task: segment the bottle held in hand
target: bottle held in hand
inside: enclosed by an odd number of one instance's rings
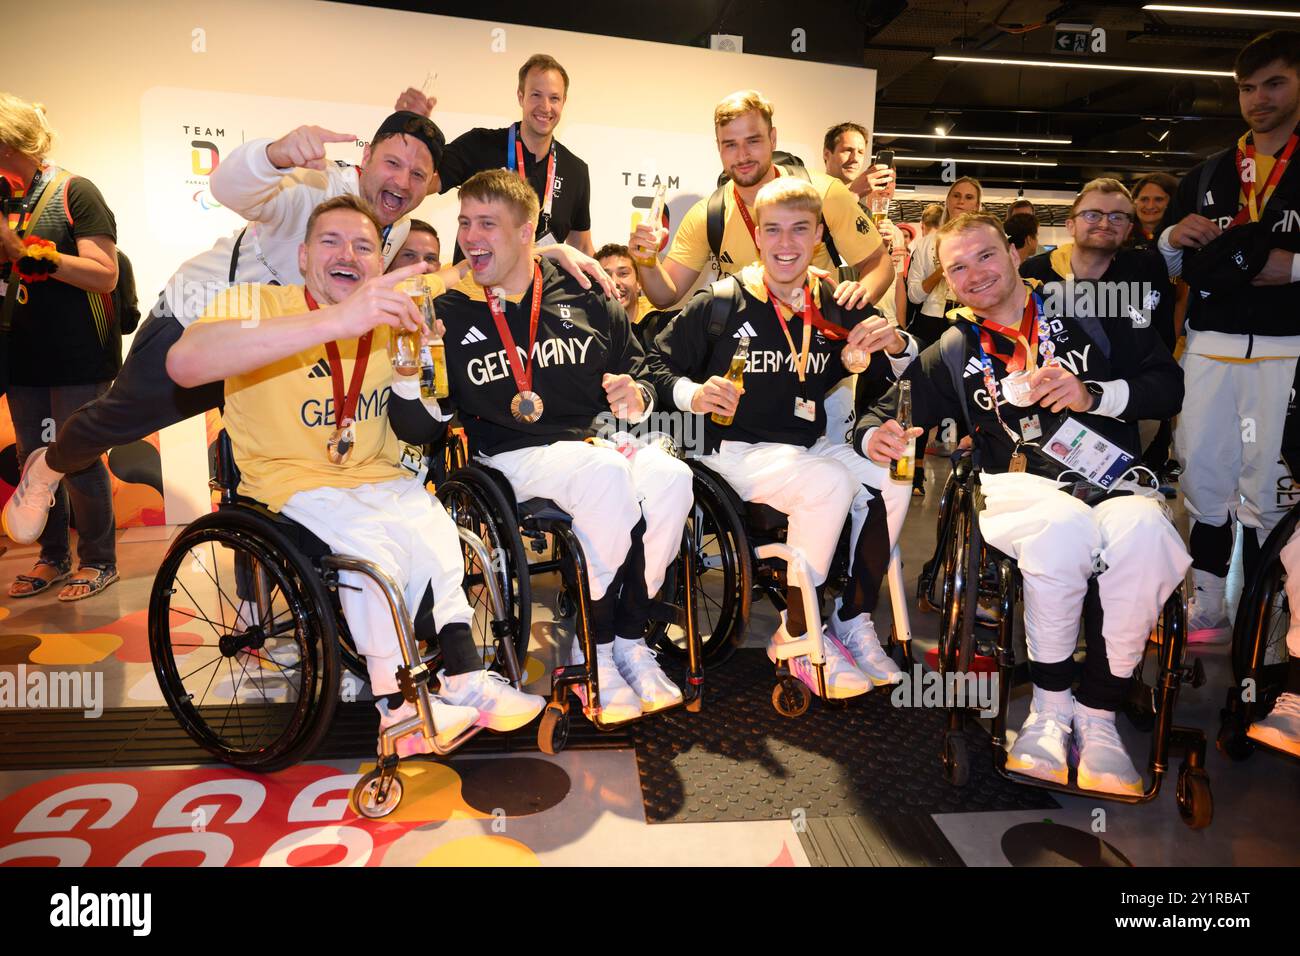
[[[739,341],[728,370],[723,377],[734,384],[739,388],[743,388],[743,374],[748,358],[750,339],[746,336],[742,336]],[[724,415],[716,412],[710,417],[714,423],[721,426],[730,426],[734,419],[734,415]]]
[[[903,455],[890,463],[890,475],[893,481],[910,483],[914,477],[915,467],[916,440],[910,439]],[[898,384],[899,390],[898,409],[896,418],[905,433],[912,428],[912,415],[911,382],[903,381]]]

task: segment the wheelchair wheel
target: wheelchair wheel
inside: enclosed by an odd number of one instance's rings
[[[524,665],[529,642],[531,622],[531,590],[527,559],[513,510],[491,478],[479,468],[467,466],[458,470],[437,488],[437,496],[455,522],[478,536],[486,546],[491,559],[489,568],[485,568],[467,545],[462,548],[466,562],[465,579],[468,600],[475,613],[472,629],[485,660],[496,651],[491,627],[493,616],[483,575],[490,574],[495,576],[510,618],[515,625],[515,650],[521,669]]]
[[[950,535],[943,555],[943,571],[940,642],[938,658],[940,673],[946,673],[957,669],[959,644],[961,640],[963,609],[965,598],[968,536],[968,519],[959,499],[956,506],[959,510],[954,514],[950,529]]]
[[[566,746],[569,730],[569,714],[562,704],[549,702],[544,709],[538,731],[538,747],[544,753],[550,755],[558,754]]]
[[[679,608],[685,607],[683,560],[687,557],[694,562],[696,618],[705,664],[716,665],[730,657],[742,638],[748,618],[753,576],[752,560],[747,537],[740,519],[729,504],[725,493],[712,477],[697,471],[694,476],[694,504],[688,518],[689,555],[681,556],[668,567],[659,599]],[[684,627],[656,619],[651,625],[648,641],[671,658],[680,661],[686,660],[686,633]]]
[[[353,802],[358,813],[368,819],[382,819],[396,810],[402,800],[404,788],[400,776],[394,776],[390,779],[387,789],[381,792],[381,772],[377,767],[360,780],[353,791]]]
[[[298,554],[269,518],[236,506],[200,518],[178,536],[161,563],[150,599],[148,631],[155,676],[169,707],[190,736],[213,755],[243,769],[266,773],[292,765],[311,754],[329,729],[339,697],[340,663],[336,625],[329,595],[312,565]]]
[[[1247,728],[1239,715],[1229,710],[1225,710],[1216,741],[1217,749],[1235,762],[1241,762],[1252,756],[1255,751],[1254,742],[1247,736]],[[1229,690],[1230,697],[1235,697],[1239,691],[1234,688]]]
[[[1239,687],[1244,679],[1256,670],[1251,659],[1253,639],[1258,627],[1264,646],[1261,666],[1267,672],[1278,670],[1290,660],[1285,640],[1290,623],[1289,603],[1285,592],[1286,572],[1280,559],[1275,557],[1260,567],[1261,581],[1243,595],[1238,617],[1245,618],[1234,630],[1231,652],[1235,684]]]
[[[950,784],[957,787],[964,787],[969,781],[971,763],[967,739],[961,731],[950,730],[945,734],[942,757],[945,777]]]
[[[772,692],[772,704],[777,713],[784,717],[795,718],[804,714],[810,708],[812,696],[810,689],[800,680],[792,676],[780,677]]]
[[[1213,802],[1208,775],[1204,769],[1182,763],[1177,780],[1176,800],[1181,818],[1191,829],[1203,829],[1211,823],[1213,816]]]

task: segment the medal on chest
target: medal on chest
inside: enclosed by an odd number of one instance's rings
[[[357,351],[346,393],[344,391],[342,361],[338,343],[333,341],[325,343],[330,369],[334,403],[335,427],[327,440],[326,451],[327,459],[334,465],[344,465],[349,461],[356,444],[355,416],[361,389],[369,359],[373,332],[368,332],[357,340]],[[310,292],[305,292],[307,303],[312,311],[320,307]]]
[[[487,290],[486,299],[501,341],[506,351],[508,361],[517,391],[510,403],[509,410],[514,419],[522,423],[536,423],[544,414],[544,404],[540,395],[532,389],[533,375],[533,365],[542,297],[542,276],[539,262],[535,264],[529,323],[529,338],[527,350],[527,366],[520,359],[516,345],[505,315],[505,295],[498,289]]]

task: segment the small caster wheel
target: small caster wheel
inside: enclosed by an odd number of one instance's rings
[[[538,747],[545,754],[554,755],[560,752],[566,746],[569,730],[569,714],[561,704],[550,702],[544,709],[538,731]]]
[[[394,775],[388,782],[387,787],[381,791],[382,773],[378,768],[370,772],[358,782],[353,791],[353,798],[357,811],[366,819],[381,819],[389,815],[397,809],[403,797],[403,785],[400,777]]]
[[[888,653],[891,659],[898,667],[906,672],[911,668],[913,663],[910,658],[908,652],[901,643],[896,642],[891,644]]]
[[[777,713],[784,717],[791,718],[799,717],[807,711],[811,703],[812,694],[808,687],[795,677],[782,677],[773,689],[772,696],[772,704]]]
[[[1235,717],[1227,716],[1222,723],[1216,741],[1217,748],[1233,761],[1240,762],[1249,758],[1255,751],[1254,742],[1248,737],[1245,729]]]
[[[574,616],[576,609],[574,601],[568,590],[564,589],[559,592],[556,602],[556,610],[560,617],[567,619]]]
[[[970,774],[970,759],[967,740],[963,732],[950,730],[945,734],[942,757],[945,777],[950,784],[957,787],[963,787],[968,783]]]
[[[1178,774],[1176,795],[1178,808],[1184,823],[1193,829],[1201,829],[1209,826],[1213,816],[1213,802],[1208,775],[1205,770],[1183,763]]]

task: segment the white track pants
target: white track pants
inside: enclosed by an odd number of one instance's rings
[[[1269,532],[1290,506],[1286,466],[1279,460],[1287,407],[1296,372],[1297,358],[1270,359],[1247,363],[1225,362],[1186,352],[1182,357],[1186,394],[1175,432],[1175,452],[1184,470],[1180,482],[1189,516],[1195,521],[1212,526],[1222,526],[1234,516],[1245,526]]]
[[[899,536],[911,496],[911,485],[891,482],[887,469],[857,454],[850,444],[832,442],[823,436],[810,448],[781,443],[722,442],[719,450],[700,461],[723,477],[743,500],[769,505],[789,516],[787,544],[800,550],[809,564],[816,586],[825,582],[846,516],[852,515],[850,554],[855,553],[857,539],[862,530],[871,501],[881,495],[885,500],[891,545]]]
[[[684,525],[693,502],[693,478],[688,465],[655,447],[640,448],[630,461],[615,449],[572,440],[502,453],[483,459],[506,476],[520,501],[534,497],[549,498],[573,517],[573,531],[581,544],[588,566],[589,586],[592,600],[601,600],[626,557],[631,543],[631,531],[644,514],[646,525],[643,540],[647,594],[653,597],[662,585],[667,567],[680,551]]]
[[[1135,669],[1162,606],[1183,579],[1192,559],[1159,502],[1138,494],[1110,499],[1092,507],[1058,489],[1054,481],[1026,473],[983,474],[984,509],[978,516],[984,540],[1016,560],[1023,578],[1025,627],[1030,661],[1049,664],[1067,660],[1076,649],[1088,580],[1096,567],[1103,568],[1098,580],[1107,657],[1112,675],[1125,678]]]
[[[451,623],[469,623],[474,615],[462,589],[463,559],[456,527],[443,508],[416,479],[402,478],[350,489],[322,488],[295,493],[283,507],[282,513],[310,530],[337,554],[359,557],[377,563],[402,589],[409,614],[414,615],[429,584],[434,592],[434,621],[439,630]],[[403,662],[387,597],[369,577],[353,572],[340,573],[339,601],[359,653],[366,657],[372,692],[376,697],[397,692],[396,670]]]
[[[1285,588],[1290,609],[1300,608],[1300,526],[1280,552],[1280,559],[1287,573]],[[1290,625],[1286,640],[1289,655],[1293,659],[1300,659],[1300,614],[1293,610],[1290,619]]]

